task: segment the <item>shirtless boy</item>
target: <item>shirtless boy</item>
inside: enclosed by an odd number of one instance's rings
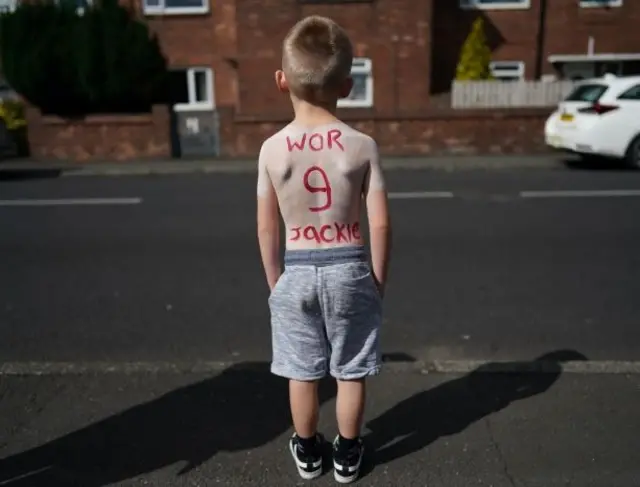
[[[358,477],[364,449],[360,435],[365,401],[365,378],[380,372],[380,358],[378,340],[390,249],[390,227],[384,178],[379,163],[377,145],[373,139],[341,122],[335,115],[337,100],[348,96],[351,90],[352,45],[345,31],[329,18],[313,16],[302,20],[291,29],[283,43],[282,69],[275,73],[276,88],[290,96],[295,114],[293,122],[264,142],[260,151],[257,187],[257,222],[260,251],[269,287],[273,354],[272,373],[289,379],[290,405],[295,432],[288,443],[300,476],[308,480],[322,474],[322,437],[317,430],[319,409],[317,382],[328,373],[338,381],[336,412],[339,433],[333,443],[334,473],[337,482],[350,483]],[[361,204],[365,201],[370,233],[371,261],[370,265],[360,225]],[[280,213],[284,222],[286,239],[283,273],[280,260]]]

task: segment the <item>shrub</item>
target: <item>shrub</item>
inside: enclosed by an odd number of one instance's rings
[[[24,105],[20,100],[6,99],[4,100],[0,100],[0,117],[4,122],[9,131],[13,131],[26,126],[26,122],[24,109]]]
[[[456,72],[456,79],[461,81],[484,80],[488,80],[493,78],[490,71],[491,51],[488,45],[484,29],[484,20],[479,16],[473,23],[471,31],[462,47],[459,61]]]
[[[133,112],[148,111],[152,104],[166,102],[167,67],[156,37],[152,36],[146,25],[135,18],[133,14],[115,0],[102,0],[98,6],[86,9],[83,15],[78,15],[75,1],[52,2],[44,0],[40,2],[22,3],[13,11],[0,16],[0,52],[4,74],[9,84],[26,99],[44,112],[64,116],[81,116],[91,113]]]

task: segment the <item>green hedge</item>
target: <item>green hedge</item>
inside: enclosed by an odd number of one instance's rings
[[[0,53],[4,75],[11,87],[44,113],[70,117],[96,113],[127,113],[149,111],[151,104],[167,102],[167,64],[155,36],[151,35],[149,28],[116,0],[102,0],[99,6],[87,8],[82,15],[78,15],[75,2],[54,2],[44,0],[39,3],[22,3],[12,12],[0,15]]]

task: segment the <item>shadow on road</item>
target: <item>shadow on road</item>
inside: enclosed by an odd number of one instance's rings
[[[62,171],[57,169],[4,169],[0,171],[0,182],[19,181],[23,181],[41,179],[48,179],[57,178],[62,175]]]
[[[230,367],[215,377],[175,390],[147,403],[142,404],[36,448],[0,461],[0,485],[15,487],[47,487],[66,486],[99,487],[113,484],[181,462],[186,462],[179,474],[186,473],[208,460],[220,451],[236,451],[256,448],[273,440],[290,428],[291,424],[288,401],[287,382],[271,374],[268,363],[246,363]],[[335,387],[329,383],[323,383],[320,389],[320,402],[326,402],[335,396]]]
[[[563,350],[546,354],[530,362],[506,364],[487,364],[460,378],[418,393],[401,402],[388,411],[367,423],[371,433],[366,439],[369,450],[375,452],[368,466],[369,471],[376,465],[384,464],[421,450],[442,437],[459,433],[472,424],[507,407],[512,402],[540,394],[549,389],[562,374],[562,362],[587,360],[585,356],[575,351]],[[505,370],[521,370],[529,372],[493,372],[500,369]]]
[[[609,172],[635,172],[636,170],[625,163],[625,161],[611,158],[593,156],[593,157],[576,158],[572,157],[567,157],[561,160],[566,168],[574,170]]]

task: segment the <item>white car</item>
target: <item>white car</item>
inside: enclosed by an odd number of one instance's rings
[[[625,160],[629,166],[640,169],[640,76],[626,77],[616,77],[611,74],[600,78],[579,81],[570,94],[558,105],[557,109],[548,119],[545,126],[545,140],[547,145],[556,149],[567,151],[585,156],[602,156]]]

